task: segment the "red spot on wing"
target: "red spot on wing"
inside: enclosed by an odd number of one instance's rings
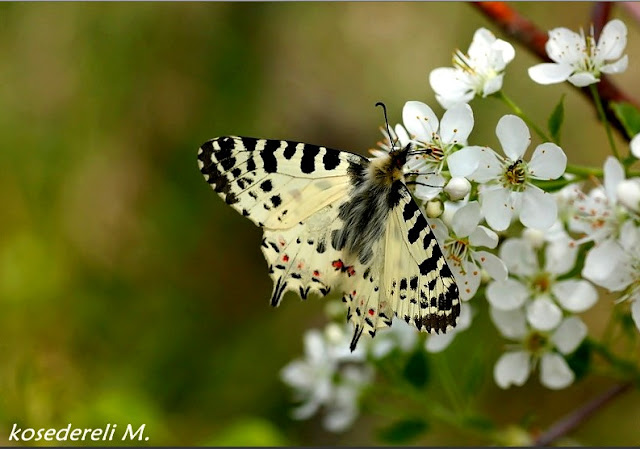
[[[332,262],[332,266],[337,270],[338,270],[342,269],[344,265],[342,261],[340,260],[336,260]]]
[[[289,260],[289,256],[286,254],[285,253],[282,257],[282,259],[284,262],[288,262]]]
[[[346,271],[349,277],[355,275],[355,271],[353,267],[354,266],[348,266],[350,267],[346,267]]]
[[[313,276],[317,277],[320,276],[320,272],[318,270],[314,270],[313,272]]]
[[[374,309],[369,309],[368,314],[371,316],[373,316],[375,313]]]

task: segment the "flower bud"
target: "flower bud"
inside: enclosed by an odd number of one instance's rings
[[[428,202],[426,206],[426,214],[428,218],[437,218],[441,216],[444,210],[444,207],[442,201],[436,198]]]
[[[625,180],[619,183],[617,187],[617,197],[620,204],[635,212],[640,212],[640,182],[634,178],[630,180]]]
[[[449,195],[449,198],[453,201],[457,201],[464,198],[471,190],[471,185],[469,181],[465,178],[461,177],[453,177],[447,184],[443,190]]]

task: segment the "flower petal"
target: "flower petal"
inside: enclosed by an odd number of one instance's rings
[[[452,220],[452,229],[457,237],[467,237],[477,227],[481,217],[480,206],[478,202],[472,201],[467,204],[456,211]]]
[[[640,159],[640,134],[636,134],[632,139],[630,143],[630,149],[633,156],[639,159]]]
[[[574,381],[575,377],[564,358],[558,354],[548,353],[542,356],[540,368],[540,380],[543,385],[550,389],[562,389],[567,387]]]
[[[499,231],[505,230],[510,224],[513,213],[513,208],[509,191],[499,187],[497,188],[483,190],[480,194],[481,209],[482,213],[485,217],[487,222],[494,230]]]
[[[617,199],[617,185],[625,179],[625,175],[624,168],[620,162],[613,156],[608,156],[603,168],[604,170],[604,185],[607,198],[613,203],[615,203]]]
[[[468,104],[460,103],[447,110],[443,115],[440,127],[440,136],[443,143],[448,144],[465,144],[474,126],[474,119],[472,109]]]
[[[435,95],[437,101],[443,108],[448,109],[458,104],[463,103],[469,103],[475,96],[475,91],[469,88],[469,90],[463,94],[459,95],[454,95],[450,93],[440,94]]]
[[[484,226],[480,225],[470,234],[469,238],[469,242],[471,246],[477,247],[481,247],[494,248],[497,246],[499,239],[498,235],[492,230]]]
[[[427,201],[437,196],[443,189],[445,182],[444,178],[441,174],[437,174],[432,174],[424,175],[420,175],[415,179],[421,184],[417,184],[414,193],[417,198]]]
[[[410,138],[406,130],[405,129],[401,124],[397,124],[394,130],[399,142],[400,146],[403,148],[407,146],[410,142]]]
[[[557,219],[557,203],[552,195],[533,185],[528,185],[522,196],[522,209],[520,215],[520,220],[522,224],[528,227],[541,230],[549,229]]]
[[[533,81],[539,84],[546,85],[558,83],[566,81],[574,70],[572,66],[568,64],[559,63],[543,63],[530,67],[528,70],[528,74]]]
[[[608,22],[603,28],[598,41],[596,49],[597,57],[601,60],[611,60],[620,58],[627,44],[627,29],[625,24],[620,20],[616,19]]]
[[[494,307],[490,307],[490,316],[493,322],[503,336],[513,340],[521,340],[528,334],[528,327],[526,323],[526,317],[522,308],[507,311],[498,309]]]
[[[514,115],[504,115],[499,121],[496,127],[496,134],[500,142],[506,156],[512,161],[516,161],[522,157],[531,141],[530,132],[524,121],[520,118]]]
[[[504,262],[494,254],[484,251],[476,251],[473,256],[476,261],[480,264],[482,268],[486,270],[491,277],[496,280],[506,280],[508,275],[507,269]]]
[[[524,304],[529,295],[526,287],[518,281],[508,277],[506,280],[493,282],[488,285],[486,292],[487,299],[491,305],[501,310],[511,310],[516,309]]]
[[[640,212],[640,179],[628,179],[630,180],[625,180],[619,183],[616,190],[616,195],[619,203],[628,209],[635,212]]]
[[[452,177],[469,177],[478,167],[478,165],[484,155],[481,151],[483,147],[470,146],[462,149],[451,154],[447,157],[447,164]]]
[[[637,299],[632,303],[631,308],[632,317],[635,323],[637,328],[640,330],[640,300]]]
[[[501,39],[497,39],[492,45],[492,49],[501,53],[503,63],[505,66],[513,60],[515,56],[515,48],[508,42]],[[502,67],[495,67],[501,71]]]
[[[615,74],[625,72],[628,66],[628,56],[626,55],[617,61],[613,63],[604,65],[600,69],[601,72],[609,74]]]
[[[529,172],[532,177],[539,179],[551,180],[556,179],[564,173],[567,163],[567,158],[563,150],[555,144],[547,142],[537,146],[528,165]]]
[[[470,92],[473,99],[474,92],[466,81],[466,77],[463,71],[450,67],[440,67],[431,71],[429,75],[429,83],[436,94],[442,95],[448,98],[462,98]]]
[[[591,283],[583,279],[569,279],[556,282],[552,287],[552,291],[555,297],[565,310],[575,313],[584,312],[593,306],[598,299],[598,295],[596,290]]]
[[[489,30],[483,27],[481,27],[475,31],[470,45],[468,51],[469,58],[480,60],[486,58],[488,53],[490,52],[491,46],[496,40],[495,35]]]
[[[451,343],[455,337],[456,333],[450,331],[442,334],[434,334],[429,336],[426,341],[425,346],[426,351],[430,353],[437,353],[442,351],[448,347]]]
[[[564,354],[569,354],[577,349],[577,348],[587,335],[587,326],[577,317],[573,316],[566,319],[560,324],[551,337],[551,340],[559,351]]]
[[[493,94],[501,89],[503,82],[504,74],[500,74],[490,78],[484,83],[482,93],[482,97],[486,97],[489,95]]]
[[[452,176],[463,176],[479,183],[483,183],[496,178],[501,174],[502,170],[499,156],[490,147],[470,146],[461,150],[455,154],[465,151],[465,153],[459,155],[457,161],[464,157],[470,157],[471,159],[466,166],[475,163],[475,169],[471,174],[466,176],[452,172]],[[457,165],[464,166],[461,162],[457,162]]]
[[[526,312],[527,314],[527,319],[531,326],[541,331],[548,331],[557,327],[560,323],[562,319],[562,310],[548,298],[541,297],[528,304]]]
[[[449,231],[447,227],[444,223],[440,218],[429,219],[430,226],[436,238],[440,245],[443,245],[449,235]]]
[[[575,86],[580,87],[584,87],[598,82],[600,80],[594,76],[591,72],[578,72],[568,77],[568,81]]]
[[[517,275],[524,277],[529,277],[535,274],[539,269],[539,265],[537,257],[532,247],[522,238],[511,238],[504,241],[500,248],[500,257],[505,263],[509,271]]]
[[[555,62],[569,64],[573,64],[583,59],[585,52],[585,40],[583,36],[567,28],[560,27],[549,31],[549,39],[545,45],[546,51],[550,58]]]
[[[570,238],[566,237],[566,238],[554,240],[550,242],[545,249],[545,270],[552,274],[559,275],[565,274],[571,270],[575,265],[579,248]]]
[[[437,116],[429,106],[419,101],[407,101],[403,108],[403,123],[408,132],[418,140],[424,142],[433,142],[437,134],[439,123]]]
[[[582,272],[582,277],[594,283],[611,291],[619,291],[627,287],[633,279],[629,271],[629,261],[620,245],[615,240],[607,239],[592,248],[587,254]]]
[[[525,351],[516,351],[514,352],[508,352],[502,355],[497,362],[494,368],[494,378],[498,386],[505,389],[513,385],[521,386],[525,383],[529,376],[530,368],[530,355]]]
[[[449,261],[451,270],[453,273],[459,289],[460,298],[464,301],[468,301],[474,296],[477,291],[481,281],[480,269],[474,263],[465,260],[462,264]]]

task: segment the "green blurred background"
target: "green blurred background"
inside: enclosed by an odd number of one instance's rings
[[[302,337],[306,329],[324,325],[323,301],[315,298],[304,303],[291,293],[277,311],[268,306],[271,284],[259,246],[261,231],[218,199],[197,170],[196,149],[208,138],[228,134],[299,140],[363,153],[380,139],[381,114],[374,102],[386,101],[392,122],[398,122],[406,100],[424,100],[441,113],[426,79],[431,69],[450,64],[453,49],[466,50],[477,27],[485,26],[502,36],[476,9],[464,3],[218,3],[148,4],[17,3],[0,5],[0,202],[0,444],[6,444],[13,422],[25,427],[103,427],[108,423],[147,425],[148,445],[248,444],[361,445],[376,443],[376,428],[385,421],[365,415],[346,434],[325,433],[318,418],[299,423],[290,419],[291,394],[278,378],[281,367],[302,353]],[[605,135],[588,103],[566,85],[545,87],[532,84],[525,70],[537,61],[516,44],[516,59],[508,68],[504,90],[530,114],[544,121],[562,93],[566,93],[567,123],[562,147],[574,163],[601,164],[608,150]],[[492,361],[479,394],[484,411],[503,425],[515,421],[532,408],[542,428],[610,385],[610,380],[592,377],[558,393],[542,389],[535,374],[525,388],[501,391],[491,382]],[[634,391],[614,403],[574,434],[582,441],[601,445],[638,444],[639,394]],[[560,25],[575,29],[589,22],[590,3],[517,3],[512,5],[547,30]],[[470,331],[456,341],[445,356],[462,369],[479,342],[493,362],[502,350],[503,341],[495,336],[484,310]],[[477,126],[470,139],[496,146],[495,123],[507,110],[494,99],[473,103]],[[619,6],[613,13],[628,24],[631,68],[614,80],[640,99],[638,53],[640,37],[638,26]],[[478,442],[445,427],[435,426],[420,444],[469,444]],[[591,332],[598,336],[611,305],[604,300],[586,316]]]

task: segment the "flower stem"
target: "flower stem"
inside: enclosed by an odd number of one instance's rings
[[[614,141],[610,125],[605,113],[599,93],[595,84],[591,84],[589,87],[601,121],[603,122],[612,152],[617,159],[620,160],[620,156]]]
[[[601,177],[603,176],[603,170],[600,168],[595,168],[582,166],[571,164],[567,164],[565,172],[577,175],[584,177],[592,176]]]
[[[532,128],[537,135],[544,141],[549,142],[554,141],[546,135],[535,123],[528,118],[528,117],[516,103],[504,94],[505,93],[501,90],[492,95],[502,101],[519,117],[524,120],[527,125]]]

